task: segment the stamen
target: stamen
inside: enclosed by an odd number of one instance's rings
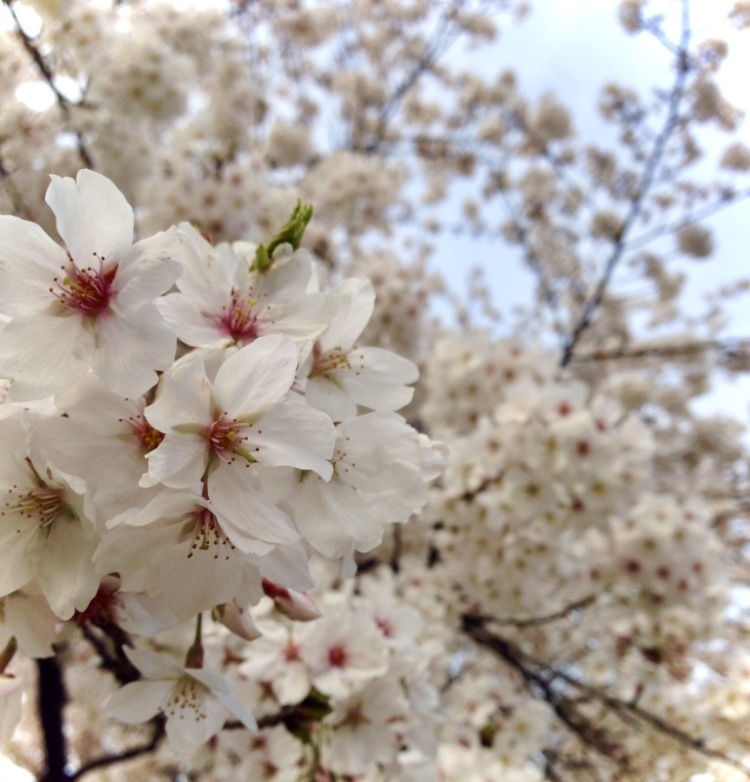
[[[119,421],[129,426],[133,431],[141,446],[146,453],[156,449],[161,443],[164,438],[164,434],[152,427],[141,413]]]
[[[54,286],[48,290],[68,309],[88,315],[97,315],[108,309],[111,296],[111,289],[118,267],[117,263],[105,272],[104,268],[104,259],[97,256],[98,268],[90,267],[80,269],[72,263],[66,268],[62,266],[63,278],[57,277],[53,278]]]
[[[61,490],[48,487],[35,488],[28,491],[23,490],[16,485],[9,488],[4,500],[0,505],[0,516],[16,514],[36,522],[40,528],[45,528],[52,524],[57,517],[62,507],[62,495]]]
[[[208,508],[203,508],[195,514],[195,526],[193,530],[193,540],[188,558],[192,558],[195,550],[206,551],[213,549],[213,558],[217,560],[223,551],[224,558],[228,559],[235,546],[227,537],[221,527],[215,515]]]
[[[233,290],[230,308],[221,308],[225,311],[219,316],[219,322],[223,329],[236,342],[249,342],[259,336],[259,329],[256,309],[258,302],[248,297],[240,297]]]

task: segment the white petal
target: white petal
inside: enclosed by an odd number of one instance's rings
[[[223,546],[210,545],[205,551],[198,547],[191,549],[192,541],[186,541],[184,545],[174,547],[164,553],[160,560],[160,581],[164,598],[170,608],[183,619],[189,619],[204,611],[228,602],[236,597],[240,586],[242,574],[242,563],[237,553],[233,556],[228,544]]]
[[[40,560],[43,547],[43,538],[39,533],[37,525],[19,513],[9,513],[0,519],[0,597],[7,595],[22,587],[34,577]]]
[[[378,348],[367,347],[352,350],[348,356],[352,368],[334,372],[343,388],[357,404],[376,410],[397,410],[409,403],[415,390],[407,385],[418,380],[418,369],[414,363],[392,352]]]
[[[218,701],[238,719],[242,722],[245,727],[254,732],[257,731],[257,724],[252,714],[246,706],[234,695],[230,691],[226,680],[212,675],[207,671],[200,669],[190,672],[193,677],[208,686]]]
[[[330,324],[328,329],[321,337],[319,341],[324,353],[336,348],[346,351],[351,347],[362,332],[372,316],[375,300],[375,292],[369,280],[354,278],[349,278],[341,283],[332,291],[329,305],[330,311]]]
[[[182,267],[173,257],[179,245],[177,232],[170,230],[137,242],[127,253],[125,260],[118,269],[115,279],[116,293],[116,307],[125,311],[133,311],[152,301],[171,288],[175,281],[181,275]]]
[[[36,224],[11,216],[1,215],[0,220],[0,312],[11,316],[36,314],[47,308],[53,299],[49,291],[53,279],[68,262],[65,252]]]
[[[217,319],[202,313],[182,294],[176,293],[159,298],[156,303],[166,322],[175,332],[180,340],[191,346],[212,349],[216,349],[229,346],[233,341],[229,335],[219,327]]]
[[[178,227],[181,243],[177,256],[183,267],[183,272],[177,283],[177,287],[190,303],[198,309],[210,312],[218,312],[220,307],[230,299],[234,273],[240,261],[225,244],[214,247],[188,223],[182,222]]]
[[[53,176],[45,199],[56,215],[58,232],[63,239],[74,261],[79,268],[87,267],[94,261],[93,254],[108,261],[120,261],[133,242],[134,212],[123,195],[109,179],[93,171],[80,170],[75,180]]]
[[[201,685],[193,683],[192,687],[197,687],[198,693],[190,692],[189,701],[185,695],[181,695],[174,712],[170,714],[166,724],[166,731],[169,744],[179,752],[188,752],[195,749],[206,742],[222,728],[226,719],[226,708]],[[185,674],[186,680],[189,674]]]
[[[161,432],[167,433],[174,427],[193,424],[197,427],[209,428],[214,421],[211,408],[211,387],[207,378],[202,357],[196,354],[191,354],[183,359],[162,377],[156,401],[144,409],[144,415],[151,425]]]
[[[363,501],[354,489],[335,480],[325,483],[316,476],[308,475],[300,486],[299,492],[293,499],[295,522],[303,536],[324,556],[335,559],[340,557],[349,549],[352,542],[357,550],[366,551],[381,543],[383,526],[375,510]]]
[[[153,370],[163,370],[168,368],[174,360],[176,345],[176,338],[153,304],[148,304],[126,318],[107,313],[97,318],[97,345],[92,357],[92,368],[108,387],[122,396],[133,397],[143,394],[156,383],[157,375]]]
[[[148,461],[148,474],[143,476],[140,482],[141,487],[155,486],[160,483],[173,488],[188,488],[201,480],[208,461],[208,452],[204,437],[199,434],[184,434],[177,432],[170,432],[156,449],[145,456]]]
[[[183,675],[184,669],[178,660],[168,654],[152,651],[148,649],[136,649],[125,646],[125,653],[133,664],[142,674],[146,679],[170,679],[177,680]]]
[[[259,551],[252,546],[255,540],[273,544],[295,543],[300,538],[299,534],[286,514],[270,502],[263,494],[261,484],[253,474],[251,469],[237,462],[230,464],[221,464],[208,478],[209,494],[214,510],[225,532],[241,551],[265,554],[267,547]]]
[[[217,373],[214,384],[215,397],[224,412],[228,412],[233,419],[252,413],[270,404],[280,401],[288,391],[294,380],[298,359],[298,349],[293,342],[283,336],[273,335],[260,338],[227,358]]]
[[[128,684],[118,691],[111,695],[105,705],[105,712],[128,724],[138,724],[148,720],[160,711],[173,687],[173,681],[137,681]]]
[[[277,546],[274,550],[263,556],[249,555],[249,559],[256,565],[262,576],[291,589],[303,592],[312,588],[316,584],[310,573],[307,553],[302,543],[297,543]]]
[[[65,317],[33,317],[15,318],[0,331],[0,376],[36,387],[40,397],[70,385],[85,374],[89,369],[94,348],[94,336],[92,331],[84,326],[84,321],[75,314]]]
[[[325,413],[295,402],[282,402],[267,408],[255,424],[241,433],[250,445],[248,449],[257,461],[268,466],[285,466],[315,471],[327,480],[331,477],[333,469],[328,459],[332,457],[336,434],[333,422]]]
[[[305,398],[309,405],[325,413],[333,420],[337,422],[356,416],[357,412],[357,406],[347,392],[332,380],[325,376],[315,376],[308,379],[305,389]]]
[[[39,567],[39,580],[43,591],[53,611],[62,619],[69,619],[75,610],[83,611],[97,593],[100,581],[94,568],[92,558],[93,551],[79,520],[68,519],[61,515],[52,523]]]

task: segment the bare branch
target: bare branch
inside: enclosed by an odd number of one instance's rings
[[[574,356],[572,361],[584,363],[597,361],[639,359],[653,357],[676,357],[694,355],[710,352],[716,352],[725,355],[729,360],[738,359],[743,352],[750,352],[750,339],[733,337],[722,339],[703,341],[698,341],[681,344],[667,343],[644,345],[638,347],[596,351]]]
[[[106,755],[83,764],[78,770],[68,777],[72,782],[81,778],[90,771],[128,761],[137,757],[154,752],[162,741],[165,735],[163,718],[157,717],[152,720],[152,736],[147,742],[114,755]]]
[[[601,753],[608,740],[597,727],[590,725],[575,711],[577,700],[567,695],[553,684],[557,681],[563,682],[590,700],[597,701],[624,723],[635,728],[639,723],[647,725],[672,740],[706,757],[723,763],[741,772],[750,780],[750,768],[739,760],[708,746],[703,738],[691,736],[655,714],[639,706],[636,700],[628,701],[612,696],[553,665],[541,661],[522,651],[519,646],[487,629],[486,618],[467,614],[462,617],[462,630],[477,643],[493,652],[513,667],[521,676],[533,694],[550,704],[558,718],[582,741]]]
[[[33,61],[44,80],[53,93],[60,109],[67,120],[72,124],[72,109],[76,104],[72,103],[58,88],[53,71],[33,39],[25,32],[15,11],[14,0],[1,0],[8,9],[14,23],[16,34]],[[76,139],[78,153],[82,161],[87,168],[94,170],[95,166],[91,155],[86,146],[83,136],[79,130],[72,128]]]
[[[561,609],[553,613],[539,616],[522,618],[516,617],[474,617],[486,622],[492,622],[493,624],[511,626],[518,628],[532,627],[546,624],[566,617],[575,612],[587,607],[597,600],[595,595],[590,595],[565,606]]]
[[[678,124],[679,107],[684,94],[688,74],[690,70],[688,51],[690,36],[688,9],[688,0],[682,0],[682,29],[680,45],[676,65],[677,74],[669,96],[668,112],[662,129],[656,140],[651,154],[646,162],[637,193],[632,202],[621,231],[594,292],[585,303],[581,315],[565,345],[561,362],[562,367],[567,366],[581,337],[591,324],[595,313],[603,300],[612,277],[625,252],[627,235],[640,216],[645,199],[650,189],[663,158],[667,144]]]

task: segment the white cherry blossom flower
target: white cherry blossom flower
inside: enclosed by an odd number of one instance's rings
[[[141,485],[161,483],[176,488],[188,487],[206,477],[207,467],[217,473],[238,462],[246,467],[256,462],[269,466],[285,466],[314,471],[328,479],[333,471],[328,461],[333,450],[334,430],[331,420],[319,411],[299,403],[282,401],[293,383],[298,359],[298,350],[289,339],[279,336],[267,336],[259,339],[228,357],[217,371],[213,384],[208,378],[202,356],[190,354],[164,375],[159,396],[145,411],[146,420],[166,436],[158,448],[148,454],[148,477]]]
[[[411,401],[414,390],[407,385],[418,380],[418,369],[413,362],[387,350],[374,347],[356,347],[355,343],[369,321],[373,311],[375,294],[371,284],[368,280],[352,278],[344,281],[331,293],[329,308],[330,325],[326,331],[315,343],[312,354],[303,367],[308,375],[304,391],[308,403],[327,413],[333,420],[338,421],[355,416],[358,405],[373,410],[398,410]]]
[[[343,599],[329,602],[325,607],[322,618],[304,627],[300,635],[301,641],[302,658],[309,668],[314,686],[325,694],[338,698],[343,698],[363,687],[364,683],[385,673],[388,666],[388,645],[371,616],[353,613]]]
[[[179,257],[183,264],[183,273],[177,283],[178,292],[171,293],[159,300],[159,309],[182,341],[192,346],[204,348],[218,348],[247,345],[262,335],[281,334],[301,345],[308,343],[325,330],[326,322],[323,309],[326,299],[324,294],[309,290],[314,277],[312,258],[306,250],[298,250],[290,257],[276,262],[265,272],[250,271],[255,247],[246,242],[223,243],[214,247],[187,222],[178,226],[182,241]]]
[[[262,581],[265,570],[276,574],[280,570],[287,582],[306,589],[312,585],[304,550],[300,547],[283,547],[269,552],[273,545],[260,542],[253,547],[266,555],[257,556],[243,552],[233,542],[236,532],[218,517],[209,501],[187,491],[163,490],[142,510],[117,517],[110,522],[115,527],[104,536],[93,557],[101,574],[119,572],[123,590],[163,596],[166,605],[179,617],[185,619],[236,599],[242,606],[256,603],[263,594]]]
[[[223,728],[228,710],[251,731],[257,730],[257,723],[247,707],[230,692],[227,682],[220,675],[204,669],[185,667],[169,654],[126,648],[126,654],[144,678],[126,685],[111,696],[104,708],[108,713],[128,724],[139,724],[158,714],[166,716],[166,731],[169,744],[178,751],[187,752],[206,742]]]
[[[398,414],[384,411],[371,413],[343,421],[338,425],[336,445],[333,457],[334,475],[330,482],[325,483],[312,473],[305,474],[289,502],[293,508],[296,525],[305,538],[324,556],[336,559],[347,556],[353,551],[367,551],[381,543],[384,525],[406,521],[410,515],[423,507],[427,500],[427,482],[438,475],[434,463],[440,459],[428,452],[435,450]]]
[[[81,170],[76,179],[53,177],[45,198],[57,217],[57,229],[67,248],[60,247],[35,224],[12,216],[0,216],[0,312],[12,318],[0,331],[0,375],[15,381],[10,393],[20,399],[35,399],[67,386],[92,369],[113,390],[125,396],[142,394],[156,382],[156,371],[168,368],[174,359],[176,339],[152,302],[172,285],[180,272],[180,264],[170,259],[178,241],[174,232],[163,233],[133,244],[134,212],[112,182],[94,171]]]
[[[27,445],[27,431],[17,416],[0,421],[0,598],[21,588],[35,578],[55,614],[62,619],[69,619],[76,610],[84,610],[97,591],[99,582],[92,563],[94,525],[84,516],[82,496],[71,485],[71,479],[52,470],[44,464],[39,453],[31,452]]]

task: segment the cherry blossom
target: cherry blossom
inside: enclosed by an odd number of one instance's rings
[[[128,724],[144,722],[159,713],[166,717],[166,731],[170,743],[177,751],[187,751],[211,738],[222,728],[229,712],[250,730],[256,730],[256,722],[246,706],[231,693],[225,680],[218,674],[199,668],[186,668],[170,655],[141,649],[127,651],[129,658],[143,674],[143,680],[130,683],[112,695],[107,704],[107,711]]]
[[[148,389],[156,380],[155,370],[168,369],[174,358],[175,340],[152,301],[171,286],[180,273],[180,264],[170,259],[177,245],[174,233],[165,233],[133,244],[133,212],[123,196],[110,181],[93,171],[81,170],[76,179],[53,177],[45,199],[57,217],[57,229],[67,248],[56,245],[37,225],[11,216],[0,216],[0,312],[12,318],[0,332],[0,374],[15,381],[11,393],[27,399],[66,387],[91,369],[113,390],[124,395],[137,395]]]

